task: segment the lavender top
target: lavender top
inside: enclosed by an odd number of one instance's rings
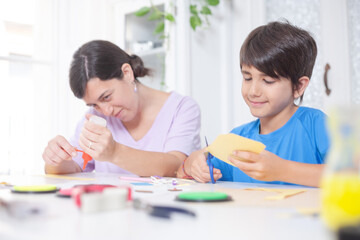
[[[191,98],[186,96],[182,96],[174,92],[172,92],[164,104],[151,127],[144,137],[138,141],[134,140],[122,123],[121,120],[114,117],[104,116],[92,108],[87,112],[105,118],[107,122],[107,127],[111,132],[115,141],[129,147],[146,151],[159,152],[179,151],[187,155],[196,150],[200,149],[200,109],[196,102]],[[129,172],[112,163],[93,160],[91,160],[87,165],[84,171],[89,172],[94,170],[98,172],[125,173],[129,174]],[[78,139],[85,120],[85,114],[82,119],[78,124],[75,133],[69,142],[75,147],[79,148]],[[83,164],[82,154],[78,152],[78,155],[72,159],[82,168]]]

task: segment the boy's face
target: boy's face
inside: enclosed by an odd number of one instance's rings
[[[293,113],[294,101],[294,97],[292,85],[290,80],[282,77],[278,78],[273,78],[268,76],[254,67],[253,66],[243,65],[241,70],[243,75],[242,90],[242,95],[246,103],[249,107],[252,115],[260,119],[266,119],[270,120],[274,118],[281,121],[282,118],[287,120]]]

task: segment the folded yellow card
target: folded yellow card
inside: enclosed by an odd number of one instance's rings
[[[227,134],[223,134],[218,136],[213,143],[208,146],[207,148],[210,153],[219,159],[233,166],[234,166],[228,159],[229,156],[232,155],[235,150],[246,151],[250,152],[259,153],[267,147],[263,143],[250,139],[231,133]],[[240,160],[245,161],[247,160],[236,158]]]

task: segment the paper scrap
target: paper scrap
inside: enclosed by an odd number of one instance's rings
[[[154,185],[146,182],[133,182],[129,184],[131,184],[137,186],[150,186]]]
[[[66,176],[62,175],[50,174],[46,174],[44,175],[36,175],[39,176],[53,178],[62,179],[71,180],[75,180],[92,181],[96,179],[94,178],[84,178],[78,177]]]
[[[227,134],[223,134],[218,136],[215,141],[208,146],[207,149],[210,153],[219,159],[233,166],[235,166],[227,158],[232,155],[235,150],[246,151],[255,153],[259,153],[264,150],[266,146],[263,143],[247,138],[231,133]],[[245,159],[236,158],[239,160],[246,161]]]
[[[13,185],[7,182],[0,182],[0,189],[3,188],[8,188],[13,187]]]
[[[175,185],[178,187],[183,186],[187,186],[192,185],[188,183],[184,183],[182,184]]]
[[[320,215],[320,210],[321,212],[320,208],[298,208],[296,209],[298,213],[305,216],[309,216],[316,217]]]
[[[135,192],[148,193],[153,193],[153,191],[149,190],[144,190],[139,189],[135,190]]]
[[[120,180],[129,181],[144,182],[152,183],[153,182],[151,178],[139,177],[133,177],[123,176],[119,176]]]
[[[304,189],[285,189],[267,188],[248,188],[243,190],[256,190],[261,191],[274,192],[278,193],[277,195],[269,196],[265,197],[265,199],[270,200],[281,200],[307,191]]]

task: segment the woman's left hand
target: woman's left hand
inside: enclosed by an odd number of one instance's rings
[[[115,142],[109,129],[105,127],[101,126],[90,121],[86,120],[80,135],[79,140],[79,144],[82,149],[94,159],[101,161],[112,161],[114,155],[116,150],[117,142]],[[92,115],[87,115],[88,120]]]
[[[265,181],[276,181],[281,179],[281,175],[284,174],[284,162],[285,160],[270,152],[265,150],[264,150],[259,154],[250,152],[240,151],[236,151],[232,154],[236,157],[236,158],[229,156],[229,159],[232,163],[246,174],[251,177],[258,180]],[[241,160],[235,158],[243,159]]]

